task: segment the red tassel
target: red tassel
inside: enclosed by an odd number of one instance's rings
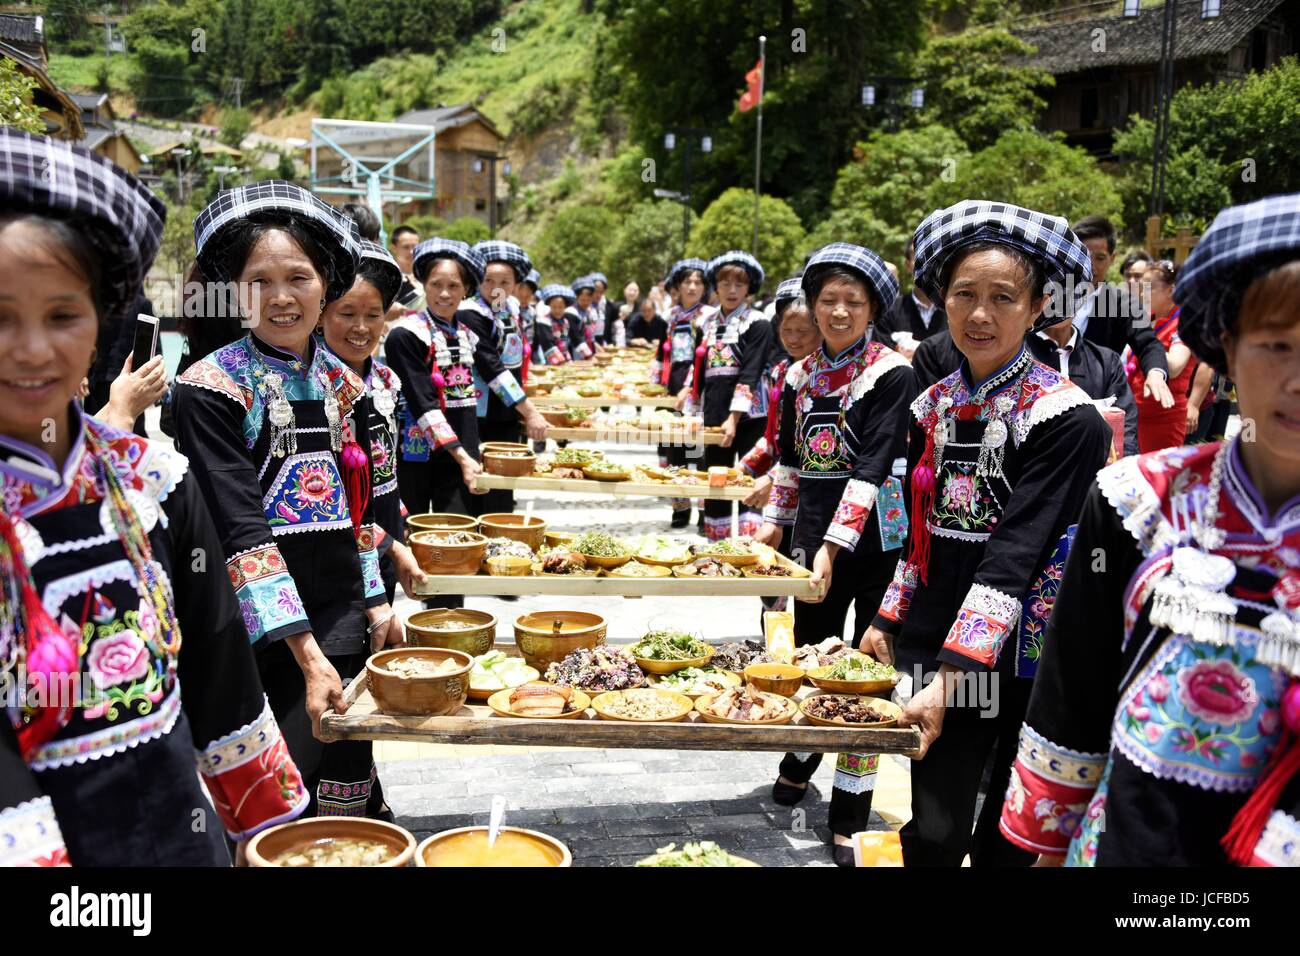
[[[667,388],[670,382],[671,364],[671,340],[665,340],[662,350],[663,354],[660,373],[660,384]]]
[[[781,388],[777,386],[772,386],[769,391],[769,404],[766,429],[764,436],[768,450],[775,460],[778,455],[776,447],[776,442],[779,425]]]
[[[349,441],[343,448],[340,456],[343,467],[343,474],[354,535],[359,535],[371,488],[370,464],[369,457],[357,442]]]
[[[912,473],[911,500],[911,544],[908,562],[918,568],[922,582],[928,584],[928,564],[930,553],[930,534],[928,520],[935,498],[937,486],[937,478],[934,467],[935,462],[933,428],[942,427],[943,422],[936,422],[927,435],[926,445],[922,456]]]
[[[1252,793],[1234,817],[1231,825],[1221,842],[1231,862],[1241,866],[1251,865],[1256,847],[1282,791],[1300,769],[1300,741],[1289,729],[1284,735],[1272,762]]]
[[[703,366],[707,351],[706,345],[699,345],[695,351],[695,356],[693,390],[693,400],[698,405],[702,388],[703,372]]]
[[[523,348],[523,358],[520,370],[520,383],[521,387],[526,384],[531,361],[532,347],[530,343],[525,342]]]

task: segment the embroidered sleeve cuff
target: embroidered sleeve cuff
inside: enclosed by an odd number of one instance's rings
[[[387,597],[380,572],[375,529],[370,525],[364,525],[357,539],[360,562],[365,590],[365,602],[367,607],[377,606],[387,602]]]
[[[736,412],[746,415],[750,413],[753,403],[753,393],[748,385],[738,383],[735,387],[732,399],[729,407],[729,411]]]
[[[1287,867],[1300,867],[1300,821],[1281,810],[1274,809],[1254,850],[1250,866]]]
[[[298,817],[307,807],[309,796],[268,703],[259,716],[250,724],[206,746],[196,757],[199,769],[220,819],[233,840],[244,839],[266,828]]]
[[[1060,856],[1065,854],[1082,821],[1090,798],[1100,782],[1107,755],[1078,752],[1055,744],[1025,725],[1021,731],[1017,756],[1013,766],[1000,821],[1000,830],[1010,841],[1031,852]]]
[[[454,430],[448,422],[441,410],[434,409],[425,413],[418,421],[418,425],[435,448],[451,448],[459,444],[459,440]]]
[[[752,477],[758,477],[768,473],[773,464],[773,458],[765,435],[754,446],[740,461],[739,466],[744,473]]]
[[[831,523],[825,536],[826,541],[838,544],[848,551],[854,551],[859,541],[878,492],[877,486],[857,479],[849,479]]]
[[[50,798],[42,796],[12,807],[0,810],[0,867],[53,867],[70,865],[66,849]]]
[[[781,525],[793,524],[798,510],[799,488],[797,471],[791,466],[775,465],[768,471],[773,483],[769,501],[763,512],[764,519]]]
[[[488,383],[490,389],[505,404],[509,407],[513,407],[523,401],[527,397],[514,376],[510,371],[504,371]]]
[[[918,584],[918,570],[916,566],[901,558],[897,563],[894,576],[884,595],[873,626],[892,634],[896,634],[900,626],[907,616],[911,601]]]
[[[973,583],[938,656],[939,662],[952,664],[966,670],[992,669],[997,662],[1003,646],[1019,620],[1022,603],[1012,596],[980,584]]]
[[[563,353],[558,347],[553,346],[545,350],[544,355],[545,360],[549,365],[556,366],[563,364],[565,360]]]
[[[275,639],[310,629],[310,624],[295,584],[288,572],[278,547],[274,544],[267,544],[235,556],[227,562],[227,569],[239,602],[242,617],[251,642],[256,643],[265,638]]]
[[[574,350],[574,354],[581,359],[589,359],[593,354],[593,349],[585,342],[581,342]]]

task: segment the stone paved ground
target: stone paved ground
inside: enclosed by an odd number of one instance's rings
[[[668,843],[706,838],[765,865],[830,865],[825,807],[831,788],[834,758],[825,758],[798,816],[770,801],[780,754],[644,750],[596,750],[384,743],[377,746],[377,761],[387,797],[401,824],[420,834],[485,821],[493,793],[507,796],[511,822],[545,830],[568,843],[578,865],[627,865]],[[466,604],[499,616],[498,641],[511,641],[511,622],[524,612],[561,607],[598,612],[608,618],[611,643],[632,642],[650,626],[675,625],[695,631],[714,643],[761,635],[761,607],[757,598],[562,598],[525,596],[516,601],[471,597]],[[604,529],[619,534],[670,533],[668,499],[614,499],[566,494],[519,493],[517,510],[524,511],[529,501],[554,530]],[[908,760],[886,757],[878,777],[872,828],[900,825],[909,816]],[[644,446],[612,446],[606,452],[620,460],[651,461],[654,453]],[[398,600],[398,613],[410,613],[417,603],[403,598]]]

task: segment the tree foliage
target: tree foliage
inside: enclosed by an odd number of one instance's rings
[[[671,264],[680,258],[687,237],[683,236],[683,205],[667,200],[641,202],[623,220],[609,253],[607,264],[612,281],[625,283],[634,279],[643,289],[663,278]],[[687,210],[691,226],[698,220],[694,213]]]
[[[614,215],[602,207],[583,204],[573,204],[561,209],[544,230],[534,248],[530,251],[540,272],[556,281],[571,281],[578,276],[599,270],[608,272],[606,259],[609,246],[609,237],[617,231],[618,223]]]
[[[31,133],[45,133],[45,126],[40,110],[33,102],[33,92],[37,87],[36,80],[19,71],[14,61],[0,57],[0,125],[10,126]]]
[[[725,191],[708,206],[692,231],[687,253],[707,259],[733,249],[747,250],[754,253],[773,282],[794,274],[801,266],[806,243],[805,230],[797,214],[784,200],[766,195],[760,196],[759,213],[759,248],[753,250],[754,199],[752,191],[735,187]]]

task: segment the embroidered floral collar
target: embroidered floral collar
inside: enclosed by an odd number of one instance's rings
[[[1270,515],[1263,499],[1247,471],[1241,455],[1240,436],[1232,441],[1225,474],[1225,485],[1233,502],[1259,535],[1271,542],[1278,542],[1285,533],[1300,525],[1300,495],[1292,497],[1279,510],[1276,515]]]
[[[821,345],[817,359],[817,364],[820,369],[831,370],[840,368],[851,363],[860,357],[866,349],[868,340],[865,333],[861,338],[843,350],[837,356],[831,357],[825,341]]]
[[[962,384],[974,402],[983,402],[1010,384],[1030,367],[1034,360],[1023,343],[1020,350],[1012,360],[977,385],[972,385],[969,363],[963,356],[959,371]]]
[[[86,418],[78,402],[69,402],[69,414],[75,433],[64,465],[61,470],[45,450],[8,436],[0,435],[0,471],[5,491],[3,504],[6,510],[17,510],[20,504],[16,496],[28,499],[42,498],[70,487],[77,481],[83,462],[85,446]]]
[[[310,336],[304,355],[300,357],[291,352],[284,350],[265,342],[251,332],[248,338],[261,359],[271,370],[283,375],[287,373],[305,378],[312,366],[317,364],[319,348],[315,335]]]

